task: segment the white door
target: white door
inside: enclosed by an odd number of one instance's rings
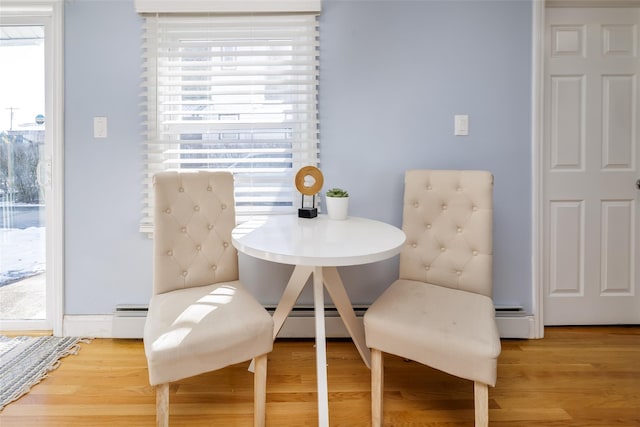
[[[640,178],[639,124],[640,120],[640,8],[547,8],[546,21],[544,167],[544,321],[545,325],[590,324],[640,324],[640,190],[635,182]]]

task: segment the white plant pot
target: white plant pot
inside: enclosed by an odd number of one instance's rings
[[[347,219],[348,211],[349,197],[329,197],[325,197],[327,212],[329,219],[338,220],[343,220]]]

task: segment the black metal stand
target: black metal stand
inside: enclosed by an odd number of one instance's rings
[[[313,218],[317,217],[318,213],[317,207],[316,209],[315,206],[315,195],[312,196],[312,207],[304,207],[304,195],[302,195],[302,199],[301,208],[298,209],[298,216],[301,218]]]

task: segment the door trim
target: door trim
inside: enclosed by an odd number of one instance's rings
[[[544,20],[546,5],[545,0],[534,0],[532,5],[533,9],[532,26],[532,69],[532,197],[532,286],[533,338],[544,338],[543,302],[544,282],[543,224],[542,209],[544,205],[543,180],[544,175],[543,162],[544,125],[543,121],[544,113],[544,68],[545,46],[544,42],[545,30],[545,24]]]
[[[51,63],[52,67],[51,109],[53,126],[52,139],[51,199],[52,213],[49,217],[53,226],[46,230],[51,233],[50,246],[47,250],[47,255],[51,251],[49,259],[52,265],[50,280],[47,290],[52,292],[51,297],[47,299],[49,306],[49,317],[55,336],[62,336],[63,330],[64,300],[64,25],[63,2],[59,0],[53,0],[51,13],[52,59]]]

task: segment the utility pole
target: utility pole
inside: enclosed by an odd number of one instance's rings
[[[9,130],[12,131],[13,129],[12,127],[13,125],[14,111],[18,109],[17,107],[8,107],[7,110],[10,110],[10,126]]]

